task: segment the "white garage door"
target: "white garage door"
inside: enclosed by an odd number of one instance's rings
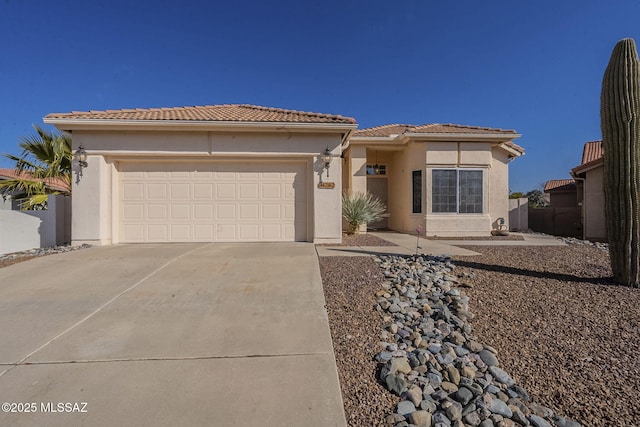
[[[130,163],[122,162],[119,166],[119,192],[120,196],[119,235],[121,242],[261,241],[306,241],[306,171],[304,163],[271,162],[213,163],[174,162],[170,163]]]

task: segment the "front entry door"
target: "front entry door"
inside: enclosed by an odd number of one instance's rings
[[[384,205],[387,206],[388,200],[387,193],[388,195],[387,181],[387,177],[367,177],[367,191],[376,197],[381,200]],[[377,229],[384,229],[388,228],[388,208],[385,213],[383,218],[375,222],[368,224],[368,228]]]

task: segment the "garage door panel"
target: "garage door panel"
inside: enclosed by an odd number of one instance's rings
[[[194,193],[194,198],[199,199],[211,200],[213,196],[213,183],[193,183]]]
[[[234,241],[238,240],[236,233],[236,224],[218,224],[216,228],[216,236],[215,240],[220,241]]]
[[[171,204],[171,213],[170,220],[184,220],[189,221],[191,218],[191,205],[185,204]]]
[[[264,224],[262,229],[263,233],[262,240],[278,240],[282,234],[282,228],[280,224]]]
[[[215,195],[217,199],[231,199],[236,200],[236,183],[216,183],[216,193]]]
[[[214,241],[214,230],[213,225],[209,224],[204,224],[202,225],[194,225],[194,240],[201,241]]]
[[[132,183],[124,183],[122,190],[122,196],[124,200],[142,200],[144,197],[144,183],[138,183],[134,182]]]
[[[276,220],[285,216],[283,214],[284,207],[279,204],[269,204],[265,203],[261,205],[262,211],[261,218],[265,219]]]
[[[146,176],[145,178],[149,180],[166,180],[168,176],[167,172],[163,171],[149,171]]]
[[[259,197],[259,185],[256,183],[239,183],[239,200],[257,200]]]
[[[259,232],[260,228],[257,224],[239,224],[239,240],[244,241],[261,241]]]
[[[170,237],[169,241],[177,242],[180,241],[192,241],[194,240],[191,235],[191,225],[187,224],[170,224]]]
[[[240,212],[239,219],[244,220],[255,220],[259,219],[259,204],[241,204],[240,207]]]
[[[147,197],[151,199],[161,199],[163,200],[167,198],[168,192],[168,185],[163,183],[153,183],[149,182],[151,183],[146,183]]]
[[[124,218],[132,220],[144,220],[144,214],[145,206],[142,204],[129,204],[124,206],[124,210],[123,214]]]
[[[306,241],[306,175],[304,163],[249,163],[153,163],[145,164],[123,163],[119,165],[120,175],[120,242],[204,241]]]
[[[154,204],[147,204],[147,218],[150,220],[167,220],[168,216],[167,214],[168,206],[164,205]]]
[[[278,182],[273,183],[263,183],[261,187],[262,193],[262,199],[279,199],[282,197],[283,189],[283,185]]]
[[[148,224],[146,228],[147,228],[147,234],[145,237],[144,241],[153,241],[157,242],[166,241],[170,241],[169,236],[169,225],[165,224]]]
[[[187,171],[173,171],[168,174],[169,179],[185,179],[189,180],[191,177],[191,172]]]
[[[193,174],[193,178],[196,180],[206,180],[210,182],[213,181],[214,177],[215,177],[215,173],[210,171],[196,170]]]
[[[144,225],[140,224],[130,224],[132,225],[127,224],[122,227],[123,232],[124,236],[122,237],[126,237],[126,241],[131,242],[144,242],[145,240]]]
[[[215,206],[216,210],[216,219],[224,221],[224,220],[233,221],[237,218],[237,209],[238,207],[234,204],[224,203],[220,203]]]
[[[194,219],[199,220],[211,220],[214,218],[213,213],[213,205],[209,204],[205,204],[207,205],[195,205],[194,208]]]
[[[174,183],[170,184],[170,195],[171,199],[191,199],[192,196],[190,191],[192,184],[188,182],[182,183]]]

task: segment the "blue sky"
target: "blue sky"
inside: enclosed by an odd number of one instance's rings
[[[514,129],[523,135],[517,142],[526,148],[527,154],[511,163],[510,188],[514,191],[529,191],[549,179],[569,177],[569,170],[579,163],[584,142],[600,139],[599,102],[601,80],[614,45],[620,38],[631,37],[640,43],[640,3],[636,0],[438,1],[432,0],[364,1],[182,1],[0,0],[0,153],[19,154],[18,138],[32,133],[31,124],[42,124],[42,117],[52,112],[243,103],[345,115],[356,118],[361,128],[391,123],[453,123]],[[2,157],[0,167],[14,166]]]

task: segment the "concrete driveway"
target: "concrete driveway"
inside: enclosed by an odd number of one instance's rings
[[[345,420],[315,249],[312,244],[213,244],[122,245],[99,247],[45,257],[0,269],[0,402],[15,403],[9,408],[21,413],[0,413],[0,425],[95,426],[241,426],[345,426]]]

